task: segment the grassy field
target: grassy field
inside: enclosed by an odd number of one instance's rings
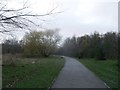
[[[111,88],[118,88],[118,71],[117,60],[109,60],[103,61],[91,59],[80,59],[79,61],[82,63],[93,72],[99,77]]]
[[[48,58],[34,58],[36,59],[28,58],[20,59],[20,58],[15,60],[16,66],[3,66],[2,70],[3,70],[2,74],[3,82],[2,84],[3,88],[44,88],[46,89],[51,86],[52,83],[54,79],[59,73],[59,72],[64,65],[64,59],[59,57],[50,57]]]

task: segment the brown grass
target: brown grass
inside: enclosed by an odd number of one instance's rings
[[[16,55],[9,54],[6,54],[2,55],[2,64],[3,66],[8,65],[15,66],[16,65],[15,60],[17,60],[17,58],[21,58],[23,56],[20,54],[14,54]]]

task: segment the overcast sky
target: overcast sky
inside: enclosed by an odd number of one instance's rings
[[[43,14],[47,12],[56,7],[58,8],[53,12],[63,11],[62,13],[53,15],[46,18],[42,17],[44,18],[41,17],[41,19],[45,19],[47,20],[46,22],[36,21],[38,23],[42,24],[43,27],[52,28],[59,28],[60,30],[60,34],[64,37],[62,38],[70,37],[74,35],[79,36],[86,34],[90,34],[94,32],[94,31],[98,31],[100,33],[104,33],[110,31],[118,31],[118,0],[8,0],[8,7],[11,8],[21,8],[23,4],[26,1],[27,1],[27,4],[25,5],[29,6],[29,10],[37,14]],[[19,33],[19,34],[16,35],[20,38],[24,35]]]

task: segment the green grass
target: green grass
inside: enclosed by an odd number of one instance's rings
[[[28,58],[22,59],[16,59],[16,66],[3,66],[2,69],[3,70],[2,75],[3,80],[2,84],[3,88],[46,88],[50,87],[54,79],[59,73],[59,72],[62,68],[64,65],[64,59],[63,59],[59,57],[51,57],[47,58],[40,58],[32,59]],[[34,61],[35,63],[33,64],[32,62]]]
[[[93,72],[99,77],[111,88],[118,88],[118,71],[117,60],[109,60],[103,61],[91,59],[80,59],[79,61],[82,63]]]

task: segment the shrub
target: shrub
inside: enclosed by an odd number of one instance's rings
[[[4,55],[3,54],[2,61],[2,65],[4,66],[8,65],[13,66],[17,65],[15,63],[15,58],[12,56],[14,55],[8,54]]]

